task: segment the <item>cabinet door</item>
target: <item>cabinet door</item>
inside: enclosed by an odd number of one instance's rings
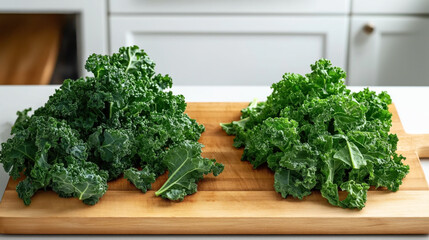
[[[346,16],[326,17],[247,16],[110,16],[110,28],[111,52],[116,52],[120,46],[137,44],[145,50],[157,65],[157,71],[170,74],[173,78],[175,85],[268,85],[280,80],[284,72],[306,73],[310,71],[310,65],[320,58],[327,58],[332,60],[335,65],[345,67],[347,36],[347,23]]]
[[[428,73],[429,63],[429,19],[421,17],[412,17],[399,16],[395,17],[352,17],[352,23],[350,41],[349,76],[349,85],[382,85],[386,86],[393,85],[429,85],[429,77]]]

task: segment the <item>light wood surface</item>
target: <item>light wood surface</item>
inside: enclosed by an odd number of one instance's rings
[[[203,150],[204,157],[212,157],[225,164],[225,171],[216,178],[210,175],[200,182],[196,194],[186,197],[183,202],[171,202],[154,196],[154,191],[158,189],[166,179],[165,175],[160,177],[153,185],[153,190],[143,194],[124,179],[119,179],[110,183],[108,191],[95,206],[88,206],[76,199],[59,198],[53,191],[40,191],[33,197],[31,206],[25,206],[18,197],[15,188],[17,181],[10,180],[0,205],[0,233],[21,234],[420,234],[429,233],[429,189],[417,154],[428,153],[420,150],[429,145],[429,135],[409,135],[405,133],[394,106],[390,108],[393,115],[393,123],[392,132],[397,133],[400,140],[398,147],[400,153],[407,157],[406,164],[410,165],[410,171],[399,191],[394,193],[381,189],[369,191],[366,206],[362,211],[343,209],[332,206],[316,191],[302,201],[291,198],[283,199],[273,189],[273,173],[265,167],[254,170],[248,162],[240,161],[242,150],[232,147],[233,136],[227,136],[219,126],[219,122],[227,122],[239,119],[240,111],[248,103],[188,103],[187,113],[193,118],[207,127],[200,140],[206,146]]]

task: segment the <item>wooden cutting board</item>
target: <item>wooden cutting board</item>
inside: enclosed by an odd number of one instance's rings
[[[248,103],[188,103],[187,113],[207,128],[200,140],[205,146],[203,156],[216,159],[226,165],[224,172],[216,178],[210,175],[200,182],[197,193],[186,197],[183,202],[172,202],[154,196],[154,191],[158,189],[166,179],[166,175],[161,176],[153,186],[153,190],[143,194],[123,178],[109,183],[109,189],[96,206],[89,206],[74,198],[68,199],[60,198],[52,191],[40,191],[33,197],[31,206],[25,206],[15,191],[16,181],[10,180],[0,204],[0,233],[15,234],[424,234],[429,233],[429,189],[418,157],[429,157],[429,139],[429,135],[411,135],[405,133],[394,106],[389,107],[393,115],[392,132],[397,133],[399,137],[398,151],[407,158],[406,162],[410,167],[410,171],[399,191],[395,193],[384,190],[370,190],[365,208],[361,211],[338,208],[330,205],[317,191],[303,200],[298,200],[291,198],[284,199],[273,190],[273,174],[266,166],[256,170],[247,162],[240,161],[242,150],[232,148],[233,136],[228,136],[221,129],[218,123],[239,120],[240,111]]]

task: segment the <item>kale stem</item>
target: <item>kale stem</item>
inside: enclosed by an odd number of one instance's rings
[[[113,102],[110,102],[109,111],[109,119],[113,118],[112,117],[112,116]]]

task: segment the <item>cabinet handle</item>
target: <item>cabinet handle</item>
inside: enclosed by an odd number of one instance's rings
[[[374,32],[375,28],[375,26],[371,23],[366,23],[363,28],[364,32],[368,34],[370,34]]]

